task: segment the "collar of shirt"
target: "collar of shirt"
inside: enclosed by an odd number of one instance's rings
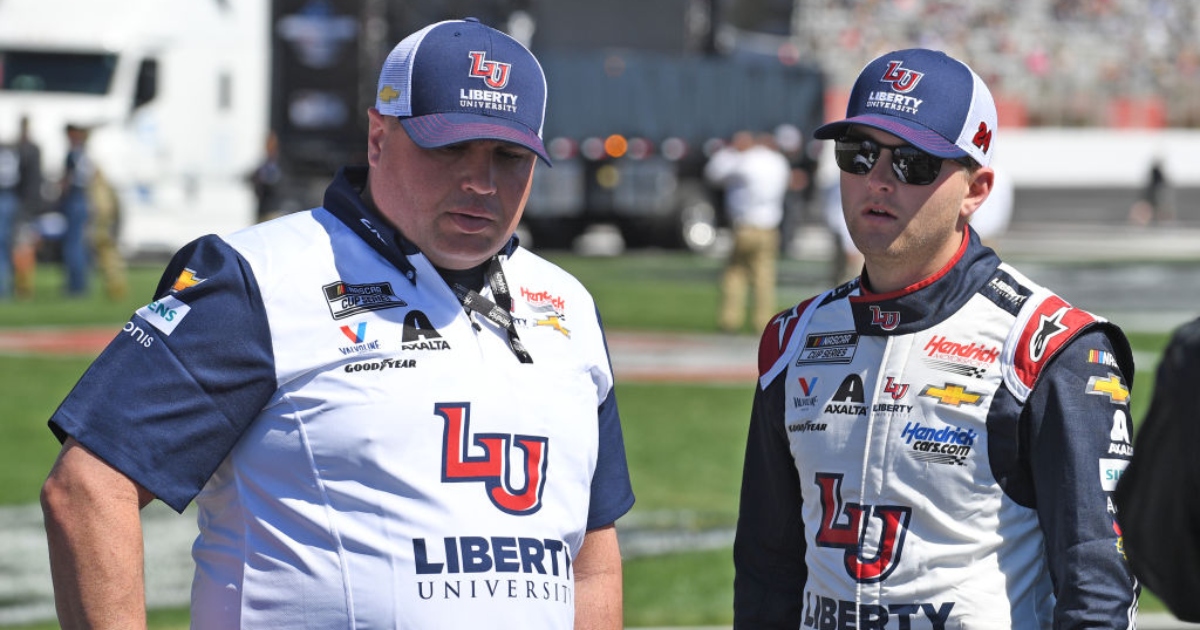
[[[416,284],[416,269],[408,259],[409,256],[421,253],[417,247],[409,241],[385,219],[363,201],[361,194],[366,185],[368,168],[347,166],[340,169],[326,190],[323,204],[326,209],[403,273],[412,283]],[[511,256],[520,243],[514,234],[499,253],[503,257]]]

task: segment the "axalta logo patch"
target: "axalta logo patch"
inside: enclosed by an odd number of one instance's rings
[[[385,282],[361,284],[351,284],[340,281],[321,287],[328,303],[332,316],[336,321],[368,311],[407,306],[406,302],[394,294],[390,283]]]
[[[136,310],[136,314],[168,337],[182,321],[190,310],[190,306],[170,295],[168,295]]]
[[[413,310],[405,314],[401,343],[401,349],[407,351],[432,351],[451,350],[450,344],[443,338],[424,313],[418,310]]]

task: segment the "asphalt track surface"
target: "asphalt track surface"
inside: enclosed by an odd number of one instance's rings
[[[996,246],[1004,257],[1036,280],[1059,291],[1071,302],[1104,315],[1131,331],[1167,331],[1200,313],[1200,230],[1191,228],[1130,229],[1119,226],[1080,229],[1076,226],[1038,226],[1014,230]],[[618,381],[752,383],[755,376],[756,339],[749,335],[738,336],[610,331],[608,339]],[[0,626],[52,619],[54,614],[48,561],[40,510],[35,506],[0,507],[0,608]],[[192,567],[189,552],[196,530],[194,514],[187,512],[181,517],[156,501],[143,512],[146,547],[147,598],[151,607],[181,606],[188,602]],[[732,543],[732,530],[697,531],[686,526],[687,514],[630,514],[620,525],[623,554],[629,558],[688,550],[729,548]],[[94,356],[116,332],[115,328],[0,331],[0,353],[20,355],[58,353]],[[1137,626],[1146,630],[1200,629],[1200,625],[1181,623],[1168,614],[1140,615]],[[1150,357],[1138,357],[1139,366],[1145,368]],[[663,523],[677,522],[681,527],[663,527]]]

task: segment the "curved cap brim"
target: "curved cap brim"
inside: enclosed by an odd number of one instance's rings
[[[551,163],[541,139],[537,134],[512,121],[490,116],[456,113],[446,113],[411,117],[401,117],[400,121],[410,138],[419,146],[430,149],[473,140],[494,140],[515,143],[531,150],[550,167]]]
[[[954,159],[955,158],[970,157],[968,153],[936,132],[924,127],[908,123],[900,118],[872,115],[862,115],[826,124],[816,129],[813,134],[815,138],[824,140],[837,139],[843,136],[848,128],[853,125],[865,126],[881,130],[896,136],[915,147],[937,157]]]

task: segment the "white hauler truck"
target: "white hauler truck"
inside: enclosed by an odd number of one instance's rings
[[[88,152],[116,190],[121,206],[119,245],[127,256],[166,254],[203,233],[221,233],[253,223],[256,201],[246,178],[263,156],[268,126],[270,89],[270,0],[0,0],[0,144],[16,140],[19,120],[28,116],[32,138],[41,145],[48,200],[52,201],[67,149],[65,126],[70,123],[91,128]]]

